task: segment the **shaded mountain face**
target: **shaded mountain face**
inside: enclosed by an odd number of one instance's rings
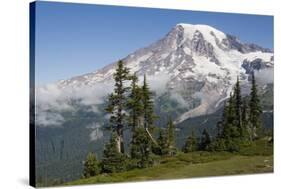
[[[205,25],[177,24],[165,37],[147,47],[138,50],[123,59],[127,67],[129,67],[132,73],[136,72],[140,79],[146,74],[151,87],[156,93],[156,99],[164,96],[177,102],[184,111],[176,117],[176,122],[178,123],[188,118],[201,115],[212,113],[220,108],[221,104],[228,96],[238,76],[242,79],[242,85],[248,85],[249,75],[255,70],[257,77],[261,76],[262,85],[273,82],[273,79],[268,79],[272,81],[262,81],[265,73],[269,77],[273,77],[273,52],[269,49],[263,48],[254,44],[245,44],[239,41],[237,37],[229,35],[209,26]],[[75,110],[74,102],[88,106],[89,111],[99,112],[98,106],[104,102],[104,97],[108,95],[112,90],[113,82],[113,74],[115,70],[116,62],[97,71],[69,79],[60,81],[54,84],[49,85],[37,88],[37,121],[38,125],[60,125],[64,120],[63,116],[58,113],[65,110]]]

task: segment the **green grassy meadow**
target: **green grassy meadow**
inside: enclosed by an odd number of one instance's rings
[[[99,175],[85,179],[82,179],[67,183],[66,185],[94,184],[107,183],[122,182],[145,181],[153,180],[172,179],[190,178],[195,177],[218,176],[244,174],[269,173],[273,172],[273,146],[268,144],[266,140],[261,140],[250,146],[247,146],[238,153],[220,152],[200,152],[200,151],[188,153],[183,153],[179,152],[175,157],[158,157],[156,165],[152,167],[141,169],[136,169],[120,173],[104,174]]]

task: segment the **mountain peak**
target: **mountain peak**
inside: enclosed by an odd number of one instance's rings
[[[179,26],[178,27],[180,26],[184,28],[199,28],[197,29],[202,28],[214,29],[214,30],[216,29],[212,27],[212,26],[204,24],[195,24],[183,23],[179,23],[175,25],[177,26],[175,27]]]
[[[175,26],[176,28],[181,27],[184,31],[185,35],[191,39],[195,33],[196,31],[197,33],[199,32],[203,35],[205,39],[208,39],[212,41],[216,38],[220,41],[221,41],[226,38],[227,38],[227,35],[221,31],[211,26],[202,24],[193,24],[183,23],[179,23]]]

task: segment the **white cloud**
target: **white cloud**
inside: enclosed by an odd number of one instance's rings
[[[70,86],[62,88],[55,84],[50,84],[36,88],[36,126],[61,126],[64,121],[63,116],[59,113],[67,111],[75,111],[75,107],[73,105],[73,101],[79,105],[83,105],[91,108],[87,110],[97,113],[99,113],[98,106],[103,103],[108,94],[112,92],[114,86],[112,82],[107,83],[98,83],[94,85],[90,86],[82,86],[78,87]],[[156,92],[158,96],[164,93],[166,89],[167,82],[169,81],[169,75],[160,73],[152,76],[147,76],[147,81],[151,90]],[[179,96],[174,99],[182,101],[185,101]],[[143,79],[141,76],[139,84],[142,85]],[[129,83],[124,84],[129,86]]]
[[[263,69],[259,71],[255,72],[255,77],[258,84],[264,84],[273,83],[274,79],[274,69],[272,68],[266,68],[268,69]]]
[[[35,99],[36,105],[36,126],[59,126],[63,123],[64,119],[60,114],[60,112],[67,111],[72,111],[76,109],[73,106],[73,100],[74,100],[81,105],[89,106],[91,111],[98,113],[97,105],[104,103],[104,97],[112,92],[112,86],[114,86],[111,83],[107,84],[97,84],[93,86],[86,86],[78,88],[73,87],[59,88],[56,84],[51,84],[41,87],[36,88],[36,95]]]
[[[99,139],[103,137],[103,132],[101,128],[101,125],[98,123],[94,123],[90,125],[86,128],[91,129],[90,138],[91,141],[94,141]]]
[[[182,107],[188,107],[188,104],[180,94],[176,93],[172,93],[170,96],[170,99],[174,100]]]
[[[155,93],[159,96],[163,94],[166,90],[166,87],[168,82],[170,78],[169,74],[165,73],[160,73],[156,75],[148,75],[147,77],[147,81],[149,86],[152,91],[157,92]],[[144,78],[140,79],[143,83],[143,79]]]
[[[36,115],[36,123],[40,123],[40,126],[45,127],[50,125],[55,126],[61,126],[64,121],[64,119],[61,115],[57,113],[45,112],[41,112],[37,114]]]

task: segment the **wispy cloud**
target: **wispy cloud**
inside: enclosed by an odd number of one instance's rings
[[[274,69],[272,68],[266,68],[268,69],[263,69],[259,71],[255,72],[256,82],[257,80],[258,84],[262,84],[262,85],[270,83],[273,83],[274,81]]]
[[[97,106],[103,103],[105,96],[112,92],[112,84],[97,84],[93,86],[86,86],[77,88],[71,87],[61,88],[54,84],[50,84],[42,87],[38,87],[36,90],[36,126],[60,126],[64,121],[64,117],[59,113],[67,111],[75,111],[74,102],[79,105],[86,106],[90,107],[89,111],[99,113]]]
[[[65,121],[63,117],[58,113],[46,112],[42,111],[42,112],[36,114],[36,123],[37,123],[41,124],[39,125],[45,127],[50,125],[58,127],[61,126],[64,121]]]
[[[184,99],[180,94],[176,93],[172,93],[170,96],[170,99],[176,101],[179,105],[180,107],[185,108],[189,107],[189,105],[185,99],[184,101]]]
[[[157,96],[159,96],[163,94],[167,89],[167,84],[170,79],[170,78],[169,74],[165,73],[160,73],[156,75],[147,75],[147,82],[151,90],[155,92]],[[143,83],[143,76],[139,76],[139,84],[142,85]]]
[[[93,123],[90,125],[86,127],[91,130],[90,136],[90,140],[93,141],[97,140],[103,137],[103,132],[101,128],[101,125],[100,124],[95,122],[96,123]]]

